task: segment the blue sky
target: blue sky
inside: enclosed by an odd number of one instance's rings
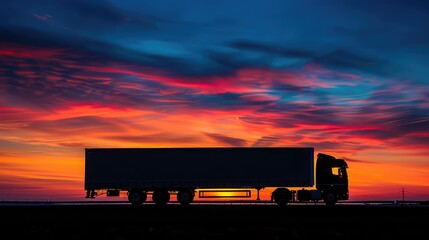
[[[102,57],[119,59],[169,70],[175,74],[192,75],[223,74],[245,67],[293,68],[312,62],[324,65],[329,68],[387,77],[401,78],[426,83],[429,35],[426,30],[429,24],[427,12],[428,4],[422,1],[216,1],[84,1],[3,1],[1,15],[2,39],[30,41],[34,44],[42,44],[52,42],[59,45],[69,46],[96,54]],[[24,40],[22,35],[29,37]]]

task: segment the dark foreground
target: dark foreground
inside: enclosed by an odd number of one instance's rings
[[[139,206],[123,205],[103,206],[105,205],[87,206],[0,206],[2,221],[0,228],[4,236],[9,235],[9,239],[208,239],[307,239],[311,238],[336,239],[426,239],[429,235],[429,207],[401,206],[290,206],[224,205],[192,205],[188,206],[172,205],[163,206],[147,205]]]

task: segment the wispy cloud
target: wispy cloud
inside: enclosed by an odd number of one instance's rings
[[[220,134],[214,133],[203,133],[207,136],[213,139],[222,145],[238,147],[242,147],[247,145],[247,144],[246,140],[238,138],[231,137]]]

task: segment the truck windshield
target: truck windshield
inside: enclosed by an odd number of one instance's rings
[[[332,170],[332,175],[339,177],[337,178],[342,178],[343,174],[343,169],[340,167],[333,167]]]

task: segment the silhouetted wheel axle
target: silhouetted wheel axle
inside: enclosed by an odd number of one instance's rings
[[[146,201],[147,197],[147,193],[140,190],[132,190],[128,192],[128,198],[129,202],[133,205],[140,205],[144,203]]]
[[[289,189],[285,188],[278,188],[274,190],[272,194],[272,200],[274,200],[277,204],[281,206],[286,205],[292,200],[292,193]]]
[[[178,192],[177,197],[178,202],[182,205],[188,205],[193,201],[194,197],[194,192],[190,189],[183,189]]]
[[[324,201],[326,205],[334,205],[336,204],[338,199],[337,200],[337,195],[331,192],[327,192],[329,193],[324,194]]]

